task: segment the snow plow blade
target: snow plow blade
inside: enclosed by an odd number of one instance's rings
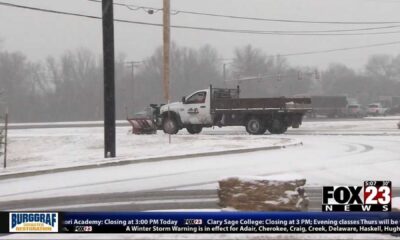
[[[132,134],[139,134],[137,135],[144,134],[156,134],[157,130],[157,128],[152,119],[150,118],[128,118],[127,121],[131,124],[132,128]]]

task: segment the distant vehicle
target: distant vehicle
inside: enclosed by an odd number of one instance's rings
[[[400,96],[380,96],[379,99],[379,103],[381,103],[383,107],[387,109],[386,114],[400,114]]]
[[[345,116],[347,111],[348,101],[346,96],[311,96],[311,105],[313,110],[312,111],[311,115],[312,117],[316,117],[318,115],[322,115],[331,118],[337,117],[341,117]]]
[[[385,115],[387,110],[387,109],[383,107],[381,103],[371,103],[373,104],[369,104],[367,110],[367,115],[377,116],[381,115]]]
[[[349,117],[362,117],[364,114],[364,112],[360,104],[349,104],[347,107],[347,111],[346,115]]]
[[[379,98],[377,102],[381,103],[383,107],[388,108],[394,107],[395,106],[400,105],[400,96],[379,96]]]
[[[386,115],[387,114],[391,115],[400,114],[400,105],[396,105],[398,106],[394,106],[390,108],[386,111]]]
[[[175,134],[181,129],[186,128],[190,134],[197,134],[201,132],[204,127],[221,126],[245,126],[246,130],[249,134],[264,134],[267,130],[272,134],[281,134],[287,131],[288,127],[298,128],[302,122],[303,115],[310,110],[311,98],[288,98],[284,97],[274,98],[239,98],[240,89],[213,88],[211,85],[210,88],[197,91],[183,98],[181,102],[175,102],[161,106],[159,114],[156,117],[158,128],[169,134]]]

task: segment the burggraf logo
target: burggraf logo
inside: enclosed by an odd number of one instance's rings
[[[21,232],[25,233],[44,232],[58,232],[58,213],[49,213],[27,212],[11,212],[9,216],[9,221],[10,227],[9,232]]]

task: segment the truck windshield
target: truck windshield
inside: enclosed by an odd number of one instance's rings
[[[199,103],[204,103],[206,98],[206,93],[207,92],[204,91],[196,93],[187,99],[186,103],[188,104]]]

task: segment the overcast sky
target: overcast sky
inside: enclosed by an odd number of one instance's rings
[[[172,9],[264,18],[272,18],[323,21],[400,21],[400,1],[390,0],[172,0]],[[64,16],[0,6],[0,38],[2,42],[0,46],[3,50],[24,52],[31,60],[42,60],[50,55],[57,56],[68,50],[84,47],[100,54],[102,48],[101,21],[69,16]],[[235,47],[251,44],[272,55],[358,46],[396,41],[400,41],[400,33],[381,35],[357,36],[301,36],[259,35],[182,30],[173,29],[172,40],[183,46],[196,47],[206,44],[214,46],[223,58],[231,58]],[[348,29],[383,26],[381,25],[350,25],[306,24],[239,20],[190,15],[181,13],[171,17],[172,24],[205,27],[275,31],[292,30],[296,31]],[[126,54],[129,60],[140,60],[151,55],[156,47],[161,45],[162,28],[122,23],[115,23],[116,52]],[[365,64],[369,55],[381,53],[396,55],[400,53],[400,45],[396,45],[340,52],[288,57],[289,62],[294,65],[309,65],[323,68],[332,62],[340,62],[359,69]],[[86,0],[1,0],[0,1],[49,9],[100,16],[101,4]],[[156,23],[162,23],[162,13],[150,15],[142,11],[132,11],[124,7],[115,6],[115,18]],[[162,7],[162,0],[114,0],[116,2],[155,7]],[[371,32],[400,30],[400,22],[399,27],[383,30],[375,30]],[[397,24],[386,24],[390,26]]]

